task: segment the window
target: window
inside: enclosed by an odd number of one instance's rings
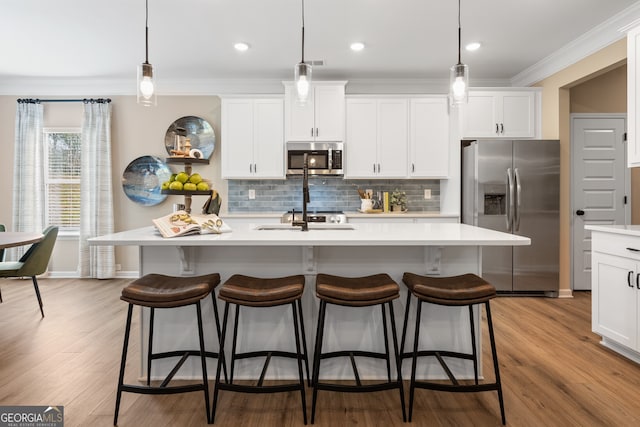
[[[45,163],[45,208],[47,213],[46,224],[59,226],[60,231],[69,234],[78,234],[80,224],[80,181],[81,159],[81,130],[77,128],[66,129],[51,128],[43,130],[44,136],[43,140],[45,145],[44,155]]]

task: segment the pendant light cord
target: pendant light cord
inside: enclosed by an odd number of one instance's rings
[[[148,0],[145,0],[145,64],[148,64],[148,13]]]
[[[304,0],[302,0],[302,46],[301,51],[302,49],[301,56],[302,60],[301,63],[304,63],[304,42],[305,34],[304,15]]]
[[[461,0],[458,0],[459,5],[458,12],[458,64],[461,64],[461,4]]]

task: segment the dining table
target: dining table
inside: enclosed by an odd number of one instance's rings
[[[43,233],[35,232],[0,232],[0,249],[21,246],[30,244],[35,243],[41,241],[44,237]]]

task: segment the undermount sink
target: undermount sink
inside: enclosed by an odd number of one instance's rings
[[[355,228],[350,224],[338,224],[316,223],[309,223],[308,227],[310,231],[323,230],[354,230]],[[298,231],[302,230],[300,226],[293,226],[289,224],[268,224],[264,225],[259,225],[255,227],[255,230],[285,230]]]

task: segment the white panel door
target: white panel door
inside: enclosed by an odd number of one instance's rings
[[[434,98],[411,99],[410,108],[410,156],[409,173],[411,178],[448,178],[449,172],[449,121],[448,100],[446,96]]]
[[[572,121],[572,191],[573,223],[572,230],[573,240],[572,244],[573,270],[572,278],[574,290],[591,290],[591,231],[583,229],[586,224],[625,224],[625,211],[629,205],[625,205],[625,187],[627,179],[627,169],[625,163],[625,146],[624,142],[625,118],[602,118],[573,116]]]
[[[254,173],[256,177],[265,178],[280,178],[284,179],[284,129],[283,120],[284,108],[282,99],[258,99],[254,101]]]
[[[345,177],[350,178],[364,178],[375,177],[377,172],[377,103],[375,99],[348,99],[346,103],[347,113],[345,151],[346,161]]]
[[[408,174],[407,164],[408,158],[408,103],[406,99],[380,99],[378,102],[378,154],[377,167],[378,177],[393,178],[406,178]]]
[[[251,99],[223,99],[222,104],[222,139],[221,143],[222,163],[222,178],[239,178],[251,176],[253,168],[253,104]]]

